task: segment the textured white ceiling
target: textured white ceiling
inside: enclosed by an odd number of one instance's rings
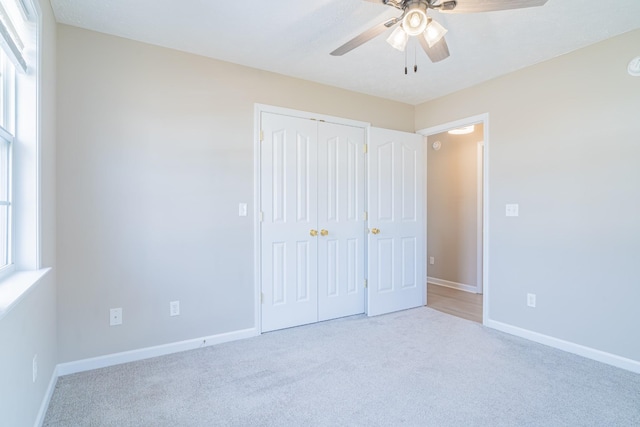
[[[429,12],[450,31],[446,37],[451,57],[433,65],[416,43],[408,45],[409,75],[404,75],[405,55],[386,44],[387,32],[341,57],[329,56],[330,52],[361,32],[391,17],[399,15],[399,11],[390,7],[361,0],[283,0],[261,1],[183,0],[50,0],[58,22],[313,81],[415,105],[640,27],[640,0],[551,0],[543,7],[473,14],[445,14]],[[413,74],[414,57],[419,71]]]

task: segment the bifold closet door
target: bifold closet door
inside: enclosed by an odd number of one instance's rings
[[[317,237],[317,158],[317,122],[271,113],[262,113],[261,126],[263,136],[261,144],[261,209],[263,217],[261,226],[262,331],[270,331],[318,321]]]
[[[262,328],[263,332],[357,314],[364,313],[365,235],[364,207],[365,195],[364,154],[365,132],[363,128],[322,122],[270,113],[261,113],[262,138],[260,158],[261,246]]]
[[[318,314],[320,321],[363,313],[365,300],[364,294],[365,228],[364,214],[365,210],[364,157],[365,132],[363,128],[320,122],[318,126],[318,228],[320,232],[318,239]]]

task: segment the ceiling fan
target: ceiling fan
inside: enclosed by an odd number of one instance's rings
[[[548,0],[364,0],[373,3],[381,3],[403,11],[400,16],[381,23],[367,30],[333,51],[330,55],[341,56],[379,35],[392,27],[397,27],[386,40],[390,45],[399,50],[404,51],[410,35],[416,37],[424,50],[432,62],[439,62],[450,56],[449,50],[444,37],[447,30],[430,16],[426,13],[430,9],[445,13],[467,13],[484,12],[542,6]]]

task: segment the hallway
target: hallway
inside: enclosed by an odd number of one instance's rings
[[[436,310],[459,317],[477,322],[482,323],[483,298],[482,294],[477,294],[428,283],[427,286],[427,306]]]

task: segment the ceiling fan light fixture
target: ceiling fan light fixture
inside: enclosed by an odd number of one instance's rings
[[[404,51],[408,41],[408,35],[405,31],[402,26],[398,26],[391,34],[387,39],[387,42],[394,48],[401,51]]]
[[[410,4],[407,8],[402,22],[402,26],[407,34],[411,36],[416,36],[425,31],[428,23],[428,18],[426,12],[427,4],[420,1],[417,1]]]
[[[424,35],[426,40],[429,47],[432,47],[441,40],[448,31],[440,24],[436,21],[431,18],[424,32]]]

